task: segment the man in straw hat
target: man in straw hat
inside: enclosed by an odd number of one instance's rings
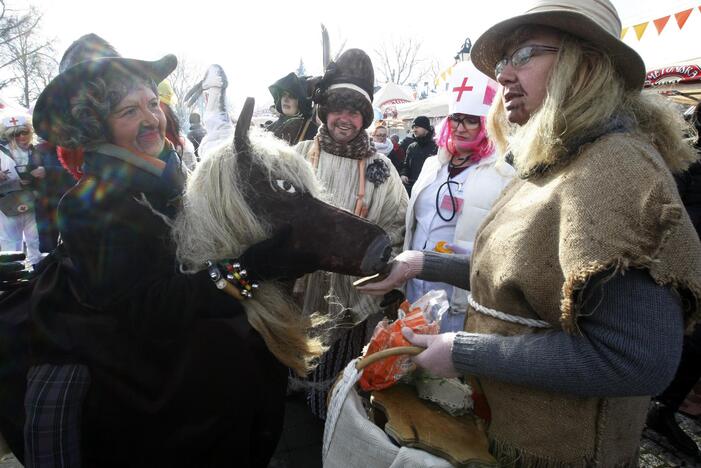
[[[327,190],[333,205],[346,209],[379,225],[389,235],[395,250],[399,250],[403,241],[405,216],[408,197],[397,172],[388,158],[376,151],[366,131],[373,120],[372,98],[374,81],[372,62],[363,50],[349,49],[329,65],[314,94],[322,124],[314,140],[301,142],[294,148],[311,162],[317,175]],[[313,412],[324,419],[326,412],[326,394],[336,376],[350,360],[359,355],[371,336],[372,330],[379,317],[379,300],[358,294],[352,287],[353,278],[337,274],[315,273],[303,279],[305,313],[326,311],[342,324],[336,331],[333,344],[312,376],[312,380],[321,385],[311,391],[309,398]]]
[[[488,117],[488,130],[500,150],[515,167],[518,177],[506,188],[479,229],[469,263],[469,282],[450,275],[452,257],[437,261],[434,254],[412,264],[395,263],[391,277],[418,277],[467,286],[471,292],[465,332],[428,336],[404,332],[409,341],[429,348],[415,358],[416,364],[442,376],[472,375],[483,391],[492,413],[488,428],[492,454],[505,466],[636,466],[640,437],[651,395],[656,395],[670,382],[679,359],[685,320],[697,315],[701,291],[701,245],[678,194],[672,174],[682,171],[697,157],[682,138],[685,122],[659,97],[640,94],[646,68],[638,54],[619,40],[621,26],[617,12],[608,0],[540,0],[522,14],[493,25],[476,41],[471,56],[476,67],[502,85]]]

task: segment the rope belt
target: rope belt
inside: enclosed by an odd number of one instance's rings
[[[488,308],[475,301],[471,293],[468,293],[468,302],[473,309],[483,314],[496,318],[500,320],[523,325],[534,328],[551,328],[552,326],[550,323],[542,320],[530,319],[518,316],[507,314],[503,312]]]

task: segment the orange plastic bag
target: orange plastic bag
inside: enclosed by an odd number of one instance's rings
[[[429,324],[424,315],[424,311],[419,307],[411,309],[408,302],[404,301],[400,307],[406,314],[405,318],[397,320],[390,324],[387,319],[383,319],[376,327],[367,349],[366,356],[385,349],[412,345],[402,336],[401,329],[405,326],[410,328],[417,334],[438,334],[440,325],[435,321]],[[379,390],[392,386],[411,370],[410,356],[403,355],[401,356],[392,356],[370,365],[365,368],[359,382],[361,388],[366,391]]]

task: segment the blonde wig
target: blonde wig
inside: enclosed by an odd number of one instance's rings
[[[683,140],[684,133],[696,134],[667,100],[657,95],[644,94],[639,91],[626,91],[623,82],[606,53],[587,43],[561,32],[562,42],[547,84],[547,93],[542,105],[522,127],[509,123],[501,100],[503,91],[499,91],[487,117],[488,132],[495,143],[500,154],[512,153],[517,171],[523,177],[555,164],[569,156],[575,155],[582,143],[590,141],[603,133],[605,126],[617,121],[649,139],[663,157],[671,172],[676,173],[684,171],[697,157],[693,147]],[[524,27],[513,36],[520,38],[510,41],[512,46],[524,39],[533,28]]]
[[[240,159],[234,152],[232,145],[227,145],[201,161],[188,179],[183,200],[183,207],[172,226],[172,234],[176,244],[176,252],[183,271],[193,273],[203,269],[207,260],[237,257],[251,245],[272,236],[271,225],[249,205],[244,196],[245,179],[241,177]],[[320,331],[326,319],[319,315],[305,316],[285,293],[280,285],[273,282],[263,282],[253,298],[242,302],[250,325],[261,335],[272,354],[281,362],[302,376],[308,373],[325,350],[324,339]],[[284,143],[276,139],[251,135],[250,163],[264,168],[270,176],[271,187],[256,187],[256,190],[273,190],[272,185],[276,179],[283,179],[319,198],[322,192],[309,164]]]
[[[8,142],[9,147],[14,151],[21,149],[17,143],[16,139],[18,134],[22,131],[28,131],[30,136],[30,144],[34,144],[35,140],[35,135],[33,127],[30,123],[26,123],[28,124],[16,126],[5,130],[3,136]]]

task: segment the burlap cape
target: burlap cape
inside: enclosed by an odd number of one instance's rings
[[[582,147],[577,155],[564,164],[526,179],[515,179],[505,190],[482,225],[476,239],[471,268],[471,291],[479,304],[511,314],[548,321],[557,330],[578,334],[579,304],[578,297],[588,280],[597,273],[613,268],[618,272],[637,267],[647,270],[656,282],[674,288],[683,298],[687,317],[696,314],[701,290],[701,244],[679,197],[674,180],[658,151],[641,136],[630,133],[612,133]],[[489,434],[494,453],[502,463],[518,459],[521,466],[618,466],[637,465],[637,453],[649,397],[609,398],[584,398],[557,394],[481,378],[481,383],[492,411]],[[507,335],[534,333],[533,329],[489,317],[469,309],[466,331]]]

